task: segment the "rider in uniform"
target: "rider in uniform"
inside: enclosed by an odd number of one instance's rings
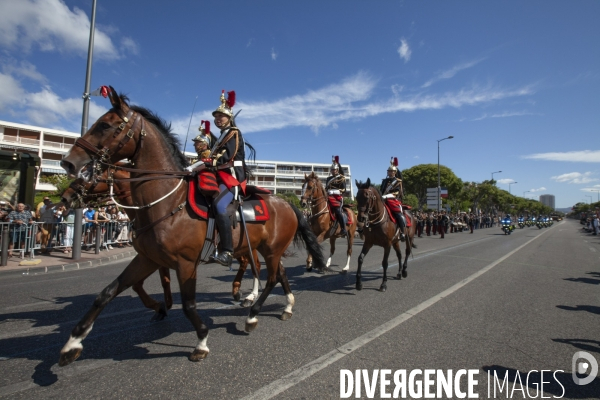
[[[233,257],[233,244],[231,222],[226,212],[227,206],[241,194],[245,192],[246,183],[245,158],[245,143],[240,130],[236,127],[232,108],[235,103],[235,91],[229,91],[227,100],[223,91],[220,98],[221,105],[212,113],[215,125],[220,129],[220,136],[212,148],[207,166],[216,170],[217,183],[219,184],[219,194],[213,199],[213,207],[215,214],[215,220],[220,236],[220,252],[215,252],[211,259],[225,266],[231,266]]]
[[[405,233],[406,222],[403,215],[401,202],[403,194],[402,185],[402,172],[397,168],[398,164],[398,161],[396,157],[392,157],[387,173],[387,177],[381,181],[381,190],[382,196],[388,207],[392,213],[400,230],[400,238],[402,242],[406,239]]]
[[[328,203],[337,220],[340,227],[340,233],[341,237],[345,237],[347,234],[342,211],[343,205],[343,194],[346,190],[346,180],[341,166],[339,163],[339,157],[335,155],[332,159],[332,164],[330,170],[331,175],[327,178],[325,187],[328,195]]]
[[[198,159],[201,160],[208,159],[210,155],[210,145],[211,141],[210,132],[210,122],[202,120],[199,128],[198,128],[201,133],[191,140],[194,142],[194,148],[198,155]]]

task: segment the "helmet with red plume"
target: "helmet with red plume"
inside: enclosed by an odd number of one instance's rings
[[[343,171],[339,162],[339,156],[335,155],[337,156],[332,156],[332,164],[330,170],[337,170],[340,174]]]
[[[216,113],[222,113],[230,117],[233,117],[233,113],[232,109],[235,104],[236,98],[235,91],[229,91],[227,94],[228,96],[226,100],[225,95],[225,90],[223,90],[220,98],[221,104],[212,114],[214,117]]]
[[[390,166],[388,167],[388,171],[392,171],[396,172],[398,169],[398,161],[397,157],[392,157],[390,161]]]

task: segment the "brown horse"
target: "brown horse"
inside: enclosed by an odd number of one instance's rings
[[[327,200],[327,196],[324,186],[315,173],[311,172],[310,176],[305,174],[305,178],[302,189],[301,202],[302,207],[309,207],[310,213],[307,217],[310,225],[317,238],[320,243],[329,237],[330,243],[330,255],[325,266],[329,267],[333,255],[335,251],[335,242],[337,238],[340,238],[341,224],[338,223],[334,232],[332,232],[332,226],[335,222],[331,220]],[[352,210],[346,209],[351,215],[351,223],[347,228],[347,262],[343,270],[345,272],[349,270],[351,256],[354,237],[357,227],[357,221]],[[312,270],[312,258],[309,253],[306,263],[306,267],[308,271]]]
[[[99,179],[86,183],[80,178],[72,182],[62,195],[62,202],[76,206],[92,203],[102,204],[112,200],[109,194],[110,188],[106,180],[109,175],[113,181],[113,198],[118,199],[119,205],[123,207],[130,220],[135,219],[135,211],[130,207],[134,207],[131,195],[130,182],[126,180],[130,178],[130,172],[112,168],[104,171]],[[170,285],[170,269],[161,266],[158,270],[165,299],[164,303],[155,300],[147,294],[143,287],[143,280],[133,285],[132,288],[146,307],[155,311],[152,320],[163,320],[167,315],[167,310],[171,309],[173,303]],[[238,257],[239,268],[232,286],[232,295],[236,301],[240,301],[241,297],[240,289],[241,281],[249,263],[247,256]],[[254,249],[255,264],[258,271],[252,270],[254,276],[253,291],[240,303],[245,307],[251,306],[258,296],[260,265],[258,254]],[[124,163],[116,163],[117,167],[128,167],[131,165]]]
[[[187,163],[179,148],[179,141],[163,120],[144,108],[128,105],[126,96],[119,96],[112,87],[109,96],[113,108],[97,120],[88,131],[79,139],[62,160],[61,165],[71,177],[83,178],[87,182],[94,178],[99,170],[126,158],[136,167],[131,174],[131,194],[133,202],[138,207],[135,211],[136,228],[133,241],[137,255],[119,276],[98,295],[92,307],[74,328],[68,341],[61,350],[59,365],[64,366],[78,358],[83,348],[81,342],[89,333],[100,312],[115,296],[136,283],[146,278],[163,265],[175,270],[178,278],[184,313],[196,330],[198,342],[189,359],[197,362],[209,354],[207,343],[208,329],[196,311],[196,271],[207,230],[207,221],[196,217],[186,204],[187,188],[181,183],[189,173],[184,170]],[[291,318],[294,299],[284,269],[280,268],[281,256],[292,241],[302,239],[315,260],[318,268],[325,269],[325,261],[315,236],[298,209],[282,199],[264,195],[263,197],[271,219],[263,222],[246,224],[250,245],[262,255],[267,268],[267,280],[264,291],[250,310],[244,329],[250,333],[257,325],[257,316],[276,283],[281,283],[288,303],[280,317],[285,320]],[[234,258],[249,254],[249,244],[239,223],[233,231]]]
[[[408,257],[411,253],[416,227],[416,220],[414,216],[409,214],[411,225],[407,230],[406,235],[406,242],[404,263],[402,265],[402,255],[400,249],[400,242],[396,224],[390,218],[384,204],[384,201],[379,191],[371,185],[370,179],[367,179],[366,184],[355,180],[358,190],[356,197],[358,205],[358,226],[364,236],[364,243],[358,261],[356,285],[356,290],[362,290],[361,275],[362,264],[366,255],[373,245],[377,245],[384,248],[384,254],[382,263],[383,271],[383,281],[380,287],[380,291],[385,292],[387,288],[387,277],[388,259],[391,248],[393,246],[399,261],[399,270],[397,275],[397,279],[402,279],[402,277],[407,277],[407,265]]]

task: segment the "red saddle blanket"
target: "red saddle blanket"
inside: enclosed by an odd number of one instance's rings
[[[246,186],[246,193],[248,197],[244,198],[242,208],[244,215],[245,222],[263,222],[270,219],[269,212],[265,201],[262,196],[272,194],[269,190],[255,186]],[[198,189],[198,180],[203,178],[200,177],[195,179],[190,180],[188,190],[187,203],[191,210],[199,217],[208,220],[209,201],[202,195]]]
[[[347,220],[346,225],[350,225],[353,223],[354,219],[354,213],[349,206],[343,206],[343,210],[347,216]],[[336,217],[332,210],[331,206],[328,202],[328,209],[330,217],[332,221],[336,221]]]
[[[406,220],[407,227],[412,227],[411,215],[408,211],[412,208],[407,205],[403,205],[396,199],[387,199],[384,203],[387,212],[392,222],[396,223],[397,222],[392,213],[399,213],[402,205],[403,212]]]

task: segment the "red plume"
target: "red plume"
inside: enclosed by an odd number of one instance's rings
[[[393,165],[396,167],[398,167],[398,158],[396,157],[394,157],[393,161]]]
[[[335,161],[338,165],[339,163],[339,156],[336,155],[335,157]]]
[[[210,121],[206,120],[205,122],[204,120],[205,128],[205,134],[208,135],[210,134]]]
[[[229,91],[226,103],[229,108],[232,109],[235,104],[236,100],[236,96],[235,91]]]

